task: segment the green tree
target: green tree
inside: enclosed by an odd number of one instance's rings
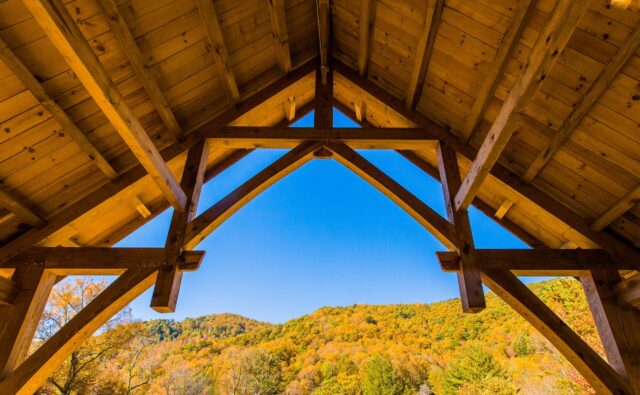
[[[463,389],[465,393],[496,394],[510,394],[514,392],[513,386],[506,373],[498,361],[491,354],[481,347],[476,345],[466,348],[464,355],[450,364],[444,375],[444,390],[445,394],[459,394]]]
[[[512,345],[515,353],[518,357],[526,356],[531,354],[533,352],[528,333],[524,332],[520,332],[514,340]]]
[[[407,387],[389,359],[385,356],[381,354],[375,354],[366,364],[364,368],[364,376],[362,386],[364,395],[397,395],[404,394],[408,389]]]

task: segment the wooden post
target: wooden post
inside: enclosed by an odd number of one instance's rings
[[[626,377],[635,394],[640,394],[640,312],[629,306],[621,306],[616,300],[614,289],[621,279],[618,271],[611,269],[605,270],[601,269],[588,271],[580,277],[591,310],[609,363],[621,376]]]
[[[468,213],[466,209],[455,210],[455,193],[461,185],[461,177],[456,154],[454,150],[439,143],[437,151],[439,162],[439,169],[448,219],[455,226],[455,248],[460,257],[461,270],[457,273],[463,311],[473,313],[481,311],[487,307],[482,287],[481,274],[474,262],[474,243]]]
[[[20,289],[16,297],[13,305],[5,308],[6,314],[1,317],[4,324],[0,337],[0,379],[13,371],[23,360],[26,356],[51,291],[56,279],[56,275],[46,270],[41,266],[32,264],[19,266],[14,273],[13,280]]]
[[[181,186],[187,196],[187,205],[184,212],[174,211],[165,245],[166,255],[165,265],[158,274],[150,307],[159,312],[174,312],[177,302],[183,273],[179,270],[179,261],[183,250],[187,226],[195,216],[202,186],[204,181],[209,149],[208,143],[204,139],[189,150],[182,176]]]

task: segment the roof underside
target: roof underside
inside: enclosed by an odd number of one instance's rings
[[[552,158],[531,182],[535,187],[591,223],[640,185],[640,52],[636,50]],[[0,184],[48,222],[55,221],[72,205],[113,184],[8,67],[0,60]],[[228,96],[195,1],[189,0],[117,0],[118,8],[142,55],[144,65],[160,89],[185,136],[219,125],[237,110]],[[514,16],[514,2],[507,0],[446,0],[416,109],[458,137],[463,137],[476,102]],[[640,13],[610,7],[605,0],[594,1],[520,120],[522,127],[513,135],[498,162],[521,178],[545,148],[640,22]],[[48,93],[121,176],[139,163],[36,21],[20,0],[0,1],[0,37],[36,77]],[[284,76],[277,63],[268,1],[261,0],[215,0],[215,8],[241,100],[245,102]],[[109,22],[94,0],[64,1],[96,55],[158,149],[171,153],[170,168],[178,178],[185,158],[114,35]],[[421,0],[376,0],[367,79],[403,101],[411,83],[420,40],[423,35],[428,2]],[[150,177],[143,177],[42,240],[33,240],[40,246],[101,246],[112,245],[169,206]],[[501,181],[489,176],[477,196],[496,211],[507,201],[514,203],[505,216],[549,247],[598,247],[593,242]],[[555,5],[553,0],[540,0],[535,4],[488,105],[468,143],[478,149],[493,122]],[[318,56],[318,33],[315,0],[285,0],[285,13],[293,71]],[[359,50],[358,39],[361,0],[331,0],[331,53],[336,59],[357,71]],[[288,100],[293,96],[298,111],[313,100],[315,73],[312,68],[305,76],[235,121],[233,125],[266,126],[284,123]],[[366,102],[365,121],[379,127],[416,126],[338,73],[334,76],[334,99],[349,111]],[[637,203],[602,230],[637,249],[640,238],[640,207]],[[9,210],[0,209],[0,243],[6,244],[33,231]],[[209,162],[211,168],[232,151],[228,146],[212,144]],[[428,148],[417,153],[436,166],[436,149]],[[141,203],[153,214],[145,217],[136,207]],[[466,173],[470,162],[461,158],[461,170]]]

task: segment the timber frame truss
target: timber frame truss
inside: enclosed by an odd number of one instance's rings
[[[211,1],[198,1],[199,14],[207,26],[207,37],[217,50],[216,64],[223,76],[232,111],[216,119],[215,125],[227,124],[315,70],[316,76],[316,96],[313,104],[296,110],[294,98],[285,103],[288,123],[272,127],[219,127],[182,134],[153,81],[146,81],[146,89],[155,93],[157,108],[164,108],[163,120],[176,135],[176,143],[160,154],[128,109],[67,12],[62,11],[57,1],[27,1],[31,12],[63,54],[83,84],[92,87],[91,94],[138,159],[141,165],[118,177],[113,177],[109,187],[100,189],[47,222],[32,216],[34,228],[0,248],[0,394],[32,394],[72,351],[142,292],[154,285],[151,307],[160,312],[175,311],[183,272],[197,270],[205,253],[193,249],[220,225],[259,194],[312,159],[334,159],[377,188],[419,222],[449,250],[436,253],[443,270],[457,273],[463,312],[474,313],[486,308],[483,283],[528,321],[570,361],[598,393],[640,395],[640,312],[624,304],[616,290],[621,285],[620,271],[640,271],[640,253],[607,234],[594,229],[531,186],[520,181],[495,161],[514,130],[516,115],[537,88],[536,75],[548,69],[554,60],[534,47],[535,63],[520,77],[490,134],[478,152],[451,136],[447,131],[415,111],[433,42],[432,31],[438,23],[443,2],[437,1],[433,13],[427,20],[407,99],[402,101],[381,90],[366,78],[372,26],[365,23],[359,33],[359,55],[357,72],[330,56],[330,1],[317,0],[320,57],[292,71],[281,1],[270,1],[278,63],[286,77],[241,103]],[[35,247],[35,244],[149,173],[174,209],[164,248]],[[491,175],[507,184],[603,248],[587,250],[547,249],[540,241],[502,215],[494,217],[494,210],[475,196],[484,179]],[[573,276],[581,281],[606,353],[606,362],[516,277],[517,276]],[[29,347],[53,286],[67,275],[118,275],[117,279],[56,334],[27,357]],[[447,216],[442,216],[354,150],[359,149],[393,149],[442,183]],[[195,213],[202,185],[258,148],[283,148],[291,150],[196,217]],[[418,126],[414,128],[375,128],[367,123],[365,102],[356,103],[354,112],[333,100],[333,71]],[[472,204],[534,248],[530,249],[500,250],[476,249],[466,208]],[[585,9],[586,1],[565,1],[546,29],[556,31],[554,46],[563,47]],[[333,128],[332,113],[334,106],[361,124],[362,128]],[[224,144],[234,151],[207,170],[210,144]],[[170,174],[166,162],[188,151],[180,183]],[[139,56],[124,26],[118,25],[118,18],[112,18],[121,40],[128,43],[133,65]],[[289,124],[315,109],[314,128],[288,128]],[[438,167],[434,167],[414,151],[430,146],[437,151]],[[474,162],[463,179],[457,157],[462,156]],[[13,60],[12,64],[34,88],[38,89],[27,69]],[[376,2],[367,1],[362,13],[363,20],[371,20]],[[102,170],[115,176],[101,157],[96,157]],[[108,13],[117,12],[108,0],[102,3]],[[15,211],[28,213],[24,207],[16,206]],[[528,8],[521,9],[523,20]]]

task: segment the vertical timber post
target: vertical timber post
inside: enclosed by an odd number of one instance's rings
[[[486,307],[486,303],[482,286],[482,279],[480,270],[474,265],[474,243],[467,211],[466,209],[456,210],[454,201],[456,192],[460,187],[462,181],[455,151],[447,146],[439,143],[437,151],[439,162],[440,179],[442,184],[448,220],[454,224],[456,236],[456,249],[460,258],[461,270],[457,273],[463,311],[473,313],[481,311]]]

